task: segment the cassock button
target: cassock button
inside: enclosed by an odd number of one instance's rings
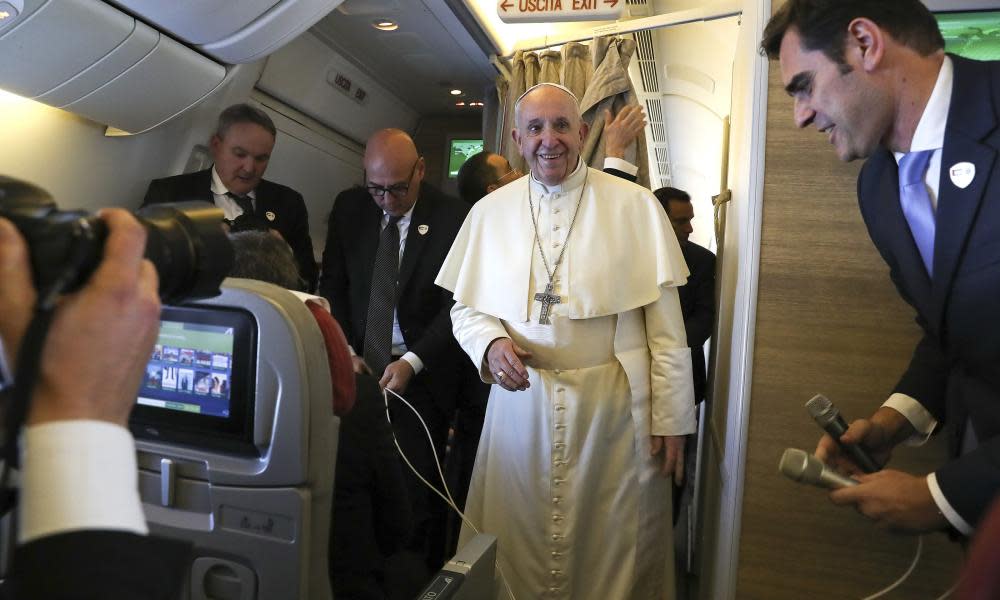
[[[560,225],[555,225],[553,228],[554,231],[559,231],[561,229]]]
[[[557,387],[557,392],[559,392],[561,393],[565,391],[565,388],[563,387],[559,387],[558,389]]]
[[[557,496],[552,498],[552,502],[555,504],[557,504],[561,503],[562,499],[562,498]]]
[[[552,516],[552,521],[555,522],[561,522],[563,519],[564,518],[560,515],[557,514]]]
[[[551,570],[550,573],[553,577],[558,577],[562,575],[562,572],[558,570]]]
[[[552,211],[556,214],[559,214],[561,211],[561,209],[557,208]]]
[[[562,554],[558,552],[554,551],[552,551],[551,554],[552,558],[558,559],[562,557]]]
[[[558,534],[553,534],[550,538],[554,541],[558,541],[562,539],[562,536]]]

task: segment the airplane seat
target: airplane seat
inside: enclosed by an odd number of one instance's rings
[[[284,288],[258,281],[232,278],[225,280],[219,297],[163,309],[161,329],[130,423],[137,445],[140,493],[151,534],[194,542],[195,552],[183,598],[193,600],[245,600],[283,598],[332,599],[327,558],[339,422],[333,411],[353,403],[353,377],[349,389],[330,359],[342,360],[347,348],[329,347],[312,309]]]
[[[353,407],[356,397],[356,384],[351,357],[346,338],[341,328],[330,312],[317,302],[310,300],[305,302],[316,321],[325,341],[333,391],[332,406],[335,415],[342,416],[348,413]]]

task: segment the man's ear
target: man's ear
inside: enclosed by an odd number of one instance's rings
[[[209,141],[209,148],[214,158],[217,152],[221,149],[222,140],[217,134],[213,134]]]
[[[885,31],[874,22],[866,18],[856,18],[848,25],[847,46],[847,52],[854,50],[860,52],[859,59],[861,68],[866,72],[872,72],[880,65],[886,49],[887,35]],[[850,65],[852,60],[845,57]]]
[[[584,142],[586,140],[589,130],[589,126],[586,122],[581,119],[581,126],[580,130],[581,138],[581,142]]]
[[[514,142],[519,148],[520,146],[519,140],[520,138],[519,133],[517,129],[516,128],[511,130],[511,135]]]

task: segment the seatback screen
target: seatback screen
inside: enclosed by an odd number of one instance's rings
[[[145,379],[139,391],[138,403],[143,405],[226,418],[230,415],[230,383],[232,376],[232,360],[234,340],[234,327],[163,320],[158,340],[147,368]]]
[[[238,308],[193,304],[162,307],[159,337],[149,360],[130,420],[131,428],[135,437],[242,454],[254,454],[253,431],[257,345],[257,324],[251,313]]]

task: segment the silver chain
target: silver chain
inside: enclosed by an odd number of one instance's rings
[[[561,263],[567,247],[570,236],[582,203],[582,199],[585,192],[589,176],[589,169],[585,166],[586,171],[584,181],[571,222],[567,230],[565,242],[552,268],[550,269],[544,252],[542,246],[538,231],[538,225],[532,199],[532,184],[531,177],[529,174],[528,187],[528,198],[534,233],[534,241],[538,248],[540,256],[548,276],[548,283],[552,283],[555,274]],[[539,208],[539,214],[541,210],[541,202]]]

